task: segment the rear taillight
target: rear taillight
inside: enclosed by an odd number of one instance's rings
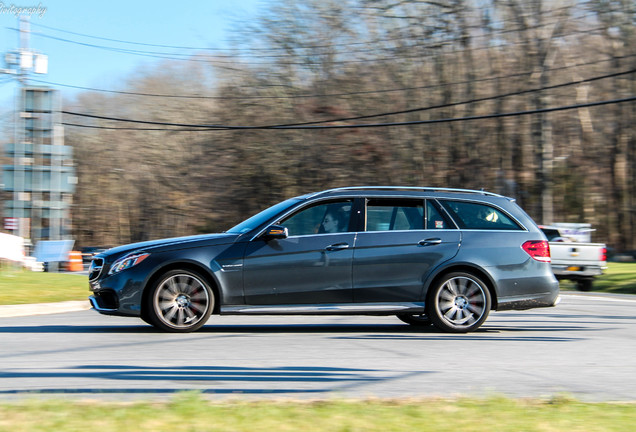
[[[607,249],[605,248],[601,248],[600,259],[602,262],[606,262],[607,260]]]
[[[527,241],[522,245],[522,249],[527,253],[534,259],[538,261],[545,262],[551,262],[550,248],[548,242],[544,240],[536,240],[532,241]]]

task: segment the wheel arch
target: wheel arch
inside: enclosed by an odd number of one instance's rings
[[[142,317],[146,313],[145,308],[148,303],[147,300],[155,283],[166,273],[173,270],[189,270],[194,272],[204,278],[212,290],[215,297],[214,308],[211,314],[218,314],[220,310],[221,298],[221,291],[217,280],[204,266],[195,262],[187,261],[182,261],[178,262],[172,262],[155,270],[149,277],[146,282],[142,293],[141,310]]]
[[[443,278],[447,275],[454,272],[463,272],[473,274],[483,281],[488,289],[491,297],[491,310],[497,310],[498,306],[497,291],[493,280],[489,273],[479,267],[464,263],[458,263],[439,269],[429,280],[424,297],[427,302],[428,300],[428,295],[430,288],[435,286]]]

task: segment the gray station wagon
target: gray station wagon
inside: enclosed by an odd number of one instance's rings
[[[491,311],[555,306],[559,299],[559,288],[550,266],[550,251],[545,236],[528,215],[510,198],[482,191],[411,187],[348,187],[328,190],[289,199],[266,209],[223,233],[166,239],[122,246],[100,253],[92,260],[89,278],[92,306],[101,314],[138,317],[164,331],[187,332],[201,328],[212,314],[336,314],[393,315],[411,325],[424,326],[431,325],[448,332],[470,332],[480,327]]]

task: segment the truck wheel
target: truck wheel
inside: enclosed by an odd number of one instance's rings
[[[577,285],[577,290],[584,292],[587,292],[592,290],[593,280],[591,279],[580,279],[576,281]]]

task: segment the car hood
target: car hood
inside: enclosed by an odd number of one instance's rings
[[[229,243],[233,242],[240,235],[236,234],[221,233],[217,234],[208,234],[180,237],[161,239],[124,245],[112,248],[97,255],[97,257],[107,257],[120,256],[129,252],[141,250],[145,251],[177,249],[184,247],[191,247]]]

